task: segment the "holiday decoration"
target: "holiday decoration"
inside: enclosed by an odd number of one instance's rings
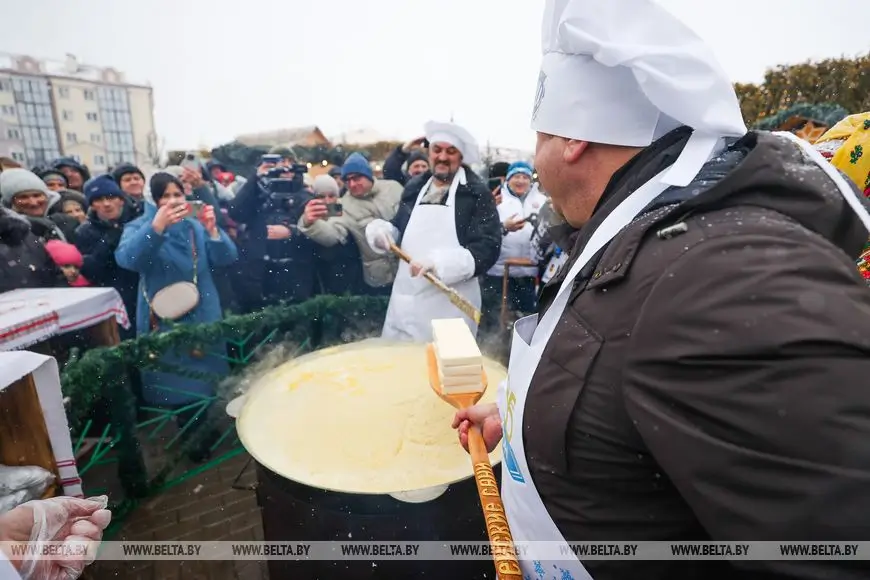
[[[828,129],[846,117],[850,112],[836,104],[798,104],[767,118],[762,119],[753,127],[758,130],[777,131],[791,131],[801,138],[811,143],[815,143]]]
[[[110,448],[116,452],[120,479],[129,500],[144,497],[165,484],[169,473],[182,458],[184,453],[200,444],[211,426],[211,418],[206,417],[204,428],[199,428],[186,444],[177,450],[174,461],[152,476],[145,469],[137,433],[137,403],[127,378],[131,369],[164,371],[218,383],[228,377],[194,372],[167,364],[160,360],[164,351],[185,345],[202,345],[225,341],[229,348],[223,355],[230,363],[232,376],[236,375],[270,344],[291,343],[311,349],[357,340],[380,333],[387,304],[387,297],[320,296],[298,305],[276,305],[248,315],[229,316],[218,322],[205,324],[179,324],[164,332],[140,336],[111,347],[96,348],[70,358],[61,375],[63,395],[70,399],[69,419],[74,435],[81,440],[87,435],[91,424],[88,418],[98,402],[104,401],[110,407],[111,425],[103,433],[103,439],[111,437]],[[202,414],[216,397],[192,404]],[[104,461],[99,455],[91,463]],[[167,421],[159,417],[153,421]]]

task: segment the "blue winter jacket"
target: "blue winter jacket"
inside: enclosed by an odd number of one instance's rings
[[[175,322],[179,324],[216,322],[222,318],[219,296],[212,275],[212,268],[232,264],[237,258],[237,250],[231,239],[220,229],[220,239],[211,240],[205,229],[198,221],[187,219],[166,228],[162,235],[156,233],[151,225],[157,208],[151,203],[146,203],[143,215],[126,225],[115,254],[117,265],[140,274],[136,325],[138,336],[152,332],[150,310],[145,294],[151,299],[160,290],[175,282],[193,282],[193,252],[192,235],[197,249],[197,284],[201,299],[195,309]],[[215,380],[203,380],[166,372],[143,372],[143,395],[149,404],[182,405],[214,395],[214,387],[220,376],[224,376],[230,371],[225,358],[227,346],[221,341],[210,345],[186,345],[161,357],[161,363],[215,376]],[[165,329],[167,324],[157,319],[157,331]]]

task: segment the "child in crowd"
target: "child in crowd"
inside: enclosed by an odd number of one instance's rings
[[[90,286],[90,282],[80,273],[83,263],[83,258],[76,246],[59,240],[51,240],[45,243],[45,248],[47,252],[56,265],[60,268],[71,287],[83,287]]]

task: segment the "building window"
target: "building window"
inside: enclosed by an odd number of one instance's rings
[[[77,143],[77,137],[76,133],[71,132],[67,132],[66,134],[66,138],[67,142],[72,143]]]
[[[102,142],[102,135],[95,133],[94,133],[90,135],[90,139],[92,143],[98,144]]]
[[[67,110],[63,110],[62,115],[62,119],[65,121],[72,121],[73,119],[73,111]]]
[[[16,140],[21,139],[21,133],[17,130],[19,129],[8,129],[7,132],[7,137],[10,139],[14,139]]]
[[[87,112],[86,115],[87,120],[90,121],[96,122],[98,120],[98,116],[97,113],[93,112]]]
[[[69,98],[70,94],[69,88],[67,87],[59,87],[58,92],[59,97],[64,99]]]
[[[132,121],[128,101],[128,96],[126,90],[109,87],[100,87],[99,94],[100,117],[104,135],[104,143],[106,144],[107,160],[110,164],[136,159]]]
[[[4,79],[0,79],[0,92],[10,92],[13,90],[13,86],[11,82],[8,80]]]
[[[11,152],[11,158],[15,161],[24,163],[26,160],[24,153],[18,152]]]
[[[95,155],[94,158],[94,163],[99,166],[104,166],[106,165],[105,161],[105,157],[102,155]]]
[[[0,110],[2,110],[2,114],[5,115],[11,116],[15,115],[15,107],[12,105],[2,105],[2,109],[1,107]]]
[[[85,90],[83,91],[84,95],[84,99],[87,100],[92,101],[96,99],[96,97],[94,91],[90,90]]]

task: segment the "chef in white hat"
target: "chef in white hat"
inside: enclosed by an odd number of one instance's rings
[[[503,444],[502,498],[514,541],[536,541],[519,555],[523,576],[538,579],[654,579],[739,578],[858,577],[849,562],[738,562],[682,561],[629,561],[636,554],[624,544],[637,541],[848,540],[851,535],[867,538],[870,422],[855,419],[870,416],[870,295],[852,266],[870,231],[870,215],[850,185],[807,144],[788,134],[747,133],[732,85],[708,47],[687,27],[652,0],[546,0],[543,28],[543,56],[532,117],[538,140],[535,161],[541,185],[573,232],[558,243],[571,251],[569,261],[541,292],[539,314],[517,321],[513,332],[508,378],[495,405],[482,405],[458,412],[453,422],[464,445],[470,427],[480,428],[489,448]],[[610,559],[577,560],[566,541],[613,541]]]
[[[463,317],[474,334],[478,325],[451,303],[446,295],[422,275],[429,271],[480,309],[481,295],[478,277],[486,272],[497,260],[501,244],[501,227],[494,200],[484,181],[472,171],[471,165],[479,162],[479,150],[477,142],[467,130],[455,123],[433,122],[426,123],[425,132],[429,145],[430,170],[407,182],[397,214],[391,222],[379,219],[373,220],[366,228],[367,241],[376,252],[387,253],[393,243],[414,260],[411,265],[401,261],[394,282],[382,335],[387,339],[422,342],[431,341],[431,319]]]

